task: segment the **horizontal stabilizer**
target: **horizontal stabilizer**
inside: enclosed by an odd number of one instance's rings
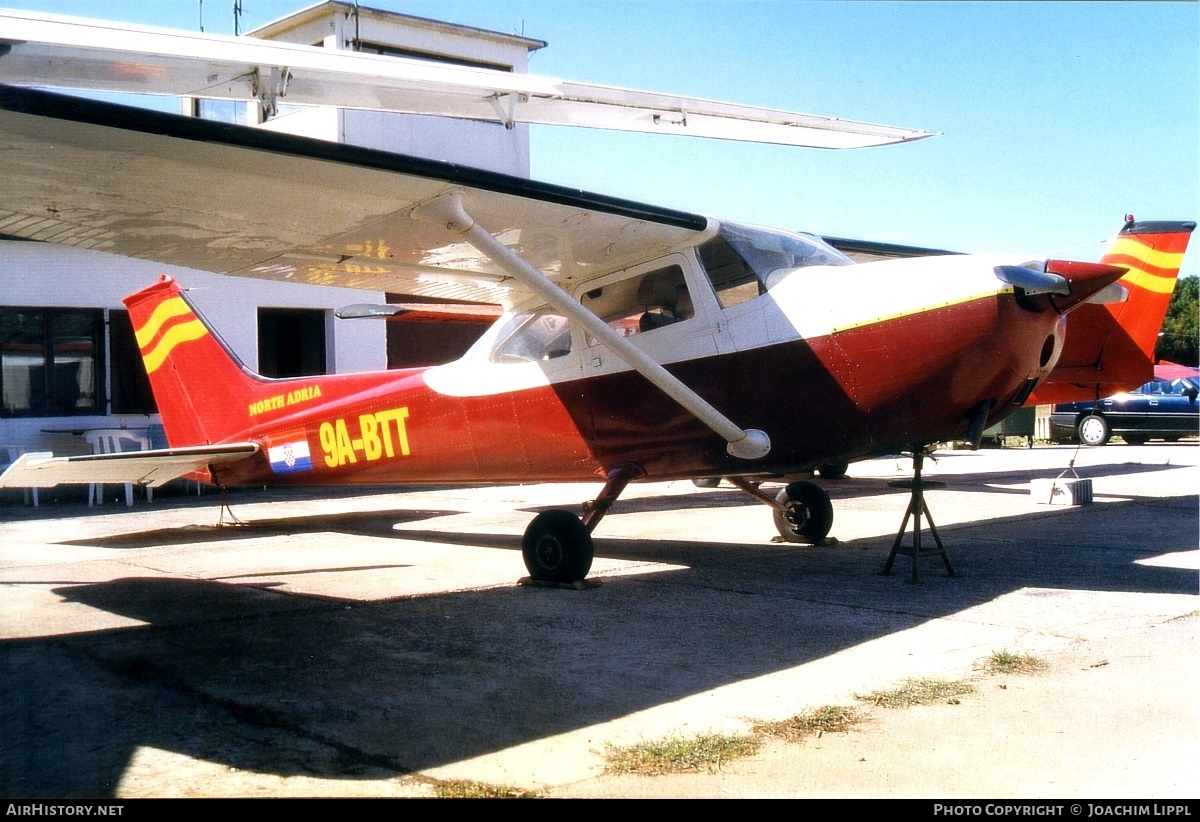
[[[494,121],[509,127],[518,122],[597,128],[825,148],[853,148],[904,142],[933,136],[928,132],[651,92],[572,82],[529,74],[242,37],[233,37],[68,17],[3,10],[0,21],[0,83],[45,88],[68,88],[259,102],[269,114],[282,104],[327,106]]]
[[[134,483],[158,487],[171,480],[213,465],[230,463],[249,458],[259,451],[258,444],[246,442],[209,446],[199,446],[104,454],[56,457],[49,453],[25,453],[0,476],[0,488],[50,488],[61,484]]]

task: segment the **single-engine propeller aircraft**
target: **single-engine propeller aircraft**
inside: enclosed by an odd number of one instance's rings
[[[0,233],[86,247],[234,275],[498,303],[506,311],[459,361],[433,367],[286,379],[264,379],[243,365],[190,303],[185,285],[166,277],[125,299],[171,447],[156,451],[70,457],[25,453],[0,479],[5,487],[129,481],[153,485],[196,473],[221,486],[604,480],[582,515],[555,509],[536,516],[523,536],[524,559],[534,579],[571,583],[587,576],[594,552],[591,533],[630,481],[724,477],[773,508],[780,535],[794,542],[819,542],[830,532],[833,505],[818,484],[796,480],[772,498],[757,483],[821,466],[956,439],[971,441],[1038,393],[1089,394],[1103,385],[1139,385],[1194,223],[1127,221],[1100,263],[950,255],[856,263],[815,236],[756,227],[427,160],[5,86],[0,92]],[[74,48],[111,67],[95,46],[25,30],[0,55],[0,81],[12,59],[22,82],[47,83]],[[292,76],[290,89],[323,86],[300,73],[300,47],[288,46],[289,64],[242,68],[242,74]],[[193,58],[164,51],[144,73],[134,55],[115,75],[147,78]],[[925,134],[851,125],[852,145],[911,139]],[[643,97],[629,117],[664,120]],[[731,119],[720,136],[737,136]]]

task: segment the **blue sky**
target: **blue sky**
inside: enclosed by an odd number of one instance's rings
[[[1095,259],[1128,211],[1145,220],[1200,218],[1200,4],[1139,2],[802,2],[798,0],[604,0],[375,0],[365,5],[546,40],[550,45],[532,56],[530,71],[560,78],[698,96],[940,132],[940,136],[912,144],[846,151],[826,151],[547,127],[532,129],[532,169],[537,179],[723,217],[818,233],[964,250]],[[0,0],[2,6],[196,30],[202,6],[195,0]],[[305,0],[242,0],[244,29],[253,28],[309,4]],[[204,0],[205,31],[232,34],[232,0]],[[1200,272],[1198,238],[1185,261],[1185,274]]]

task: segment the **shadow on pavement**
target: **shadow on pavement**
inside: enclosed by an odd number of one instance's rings
[[[890,578],[877,575],[892,541],[886,536],[819,548],[787,545],[718,546],[698,541],[597,539],[598,556],[684,567],[615,577],[586,592],[508,587],[368,602],[279,594],[274,584],[139,577],[55,589],[63,599],[139,620],[146,625],[102,632],[0,642],[0,795],[58,797],[112,795],[137,749],[149,746],[247,771],[332,778],[385,778],[454,762],[607,721],[735,682],[798,666],[1025,588],[1196,595],[1195,571],[1139,564],[1138,560],[1167,552],[1195,550],[1198,542],[1195,495],[1063,509],[1037,518],[1017,517],[941,528],[960,577],[948,579],[931,559],[921,586],[907,584],[907,559]],[[420,519],[427,513],[372,512],[289,521],[286,530],[328,530],[516,550],[514,538],[391,530],[398,518]],[[106,538],[104,546],[172,544],[169,531]]]

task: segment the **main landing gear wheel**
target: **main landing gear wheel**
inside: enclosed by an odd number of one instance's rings
[[[1103,416],[1096,414],[1090,414],[1080,420],[1077,426],[1077,432],[1080,442],[1089,446],[1102,446],[1108,441],[1110,433],[1107,421]]]
[[[810,482],[799,481],[789,484],[776,496],[776,501],[785,507],[787,512],[776,510],[774,514],[775,525],[782,538],[788,542],[815,544],[821,542],[829,533],[833,520],[833,508],[829,496],[818,486]]]
[[[823,464],[818,467],[818,472],[823,479],[845,479],[849,465],[848,461],[841,461],[839,462]]]
[[[525,531],[522,545],[524,562],[533,580],[545,582],[571,583],[583,580],[590,569],[593,559],[593,541],[587,528],[577,516],[567,510],[555,509],[538,514]]]

